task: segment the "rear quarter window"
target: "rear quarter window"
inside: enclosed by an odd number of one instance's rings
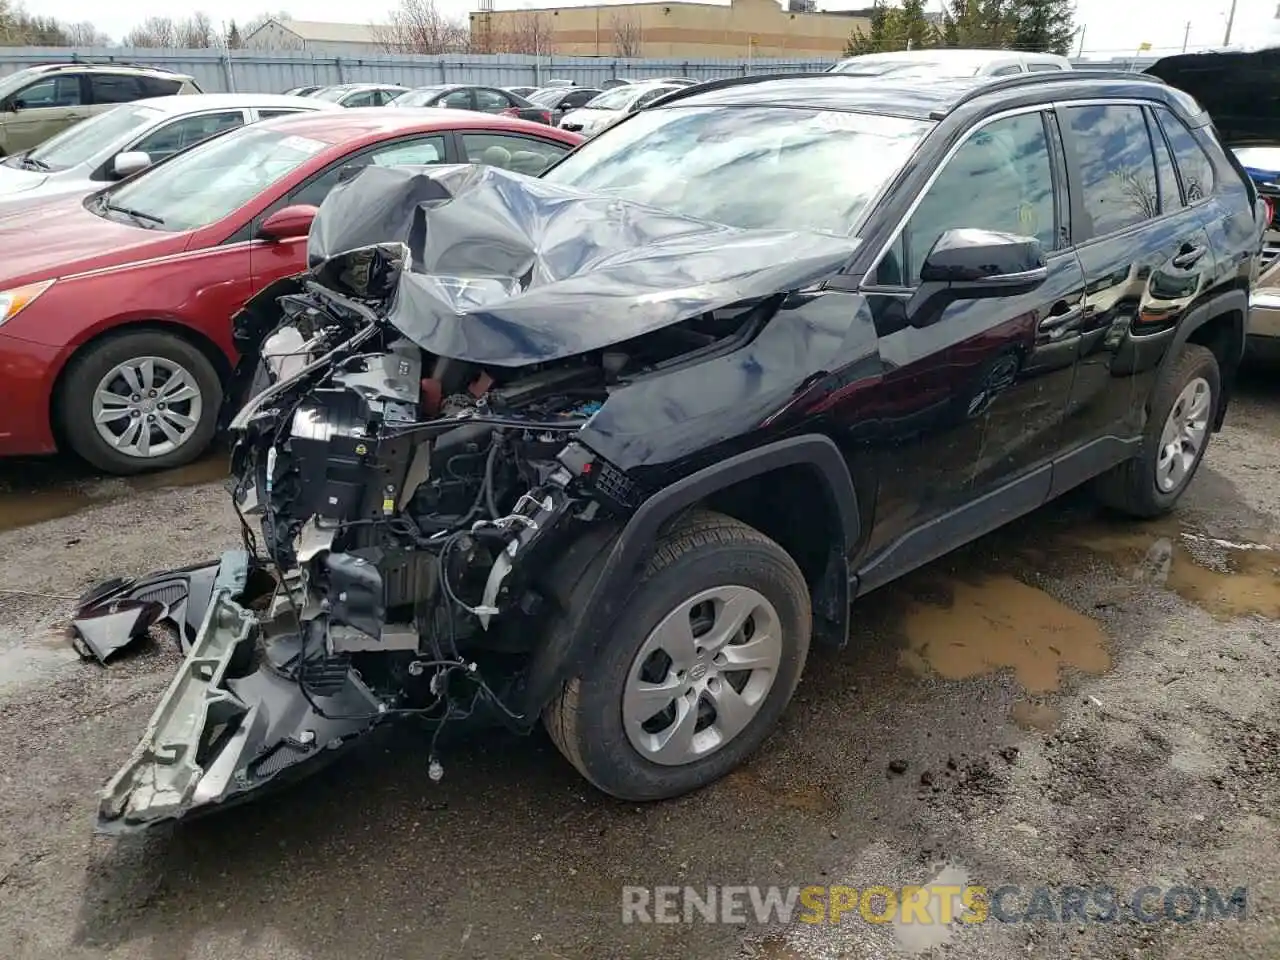
[[[143,92],[143,97],[151,97],[177,95],[182,86],[182,80],[147,76],[137,78]]]
[[[1215,186],[1214,168],[1211,159],[1183,122],[1167,108],[1159,107],[1156,112],[1174,155],[1175,162],[1187,202],[1194,203],[1211,195]]]

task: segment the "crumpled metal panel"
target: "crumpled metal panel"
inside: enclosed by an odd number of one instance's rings
[[[858,240],[801,231],[742,229],[691,218],[602,195],[587,194],[494,167],[453,165],[428,168],[369,167],[333,190],[325,200],[309,235],[308,261],[313,274],[341,279],[345,292],[376,297],[391,293],[390,322],[427,352],[470,362],[512,367],[555,360],[606,347],[732,304],[806,287],[835,274],[852,258]],[[397,273],[388,268],[387,257],[398,248],[409,258]]]

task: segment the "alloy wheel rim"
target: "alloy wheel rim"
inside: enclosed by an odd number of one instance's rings
[[[622,703],[623,725],[630,744],[646,759],[659,765],[676,766],[691,763],[715,752],[740,734],[762,708],[777,676],[783,651],[780,619],[774,606],[759,592],[745,586],[722,586],[700,592],[678,605],[649,634],[635,656],[624,687]]]
[[[1158,489],[1163,493],[1173,492],[1185,483],[1203,449],[1208,434],[1210,413],[1212,409],[1212,390],[1206,379],[1199,377],[1189,382],[1183,389],[1173,404],[1162,431],[1156,467],[1156,481]]]
[[[131,359],[118,364],[102,376],[93,393],[92,416],[98,434],[110,448],[119,453],[140,459],[152,459],[170,454],[188,442],[200,423],[203,407],[202,393],[193,374],[180,364],[167,358],[148,356]]]

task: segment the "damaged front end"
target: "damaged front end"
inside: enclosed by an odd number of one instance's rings
[[[646,494],[641,484],[597,452],[609,406],[637,382],[738,349],[768,323],[783,293],[825,277],[848,259],[851,241],[800,233],[734,230],[612,200],[585,196],[490,168],[446,167],[427,173],[373,167],[332,191],[311,232],[308,273],[264,293],[237,318],[236,336],[251,397],[231,420],[234,502],[243,522],[244,548],[180,578],[188,589],[161,602],[147,591],[165,577],[108,584],[87,598],[76,623],[85,648],[101,659],[159,619],[179,625],[186,657],[131,758],[102,794],[98,823],[103,832],[137,829],[227,803],[329,755],[391,717],[414,716],[435,730],[423,759],[435,779],[442,773],[434,735],[452,722],[484,718],[527,732],[544,704],[528,684],[532,662],[546,674],[548,625],[563,611],[557,564],[585,534],[617,526]],[[95,615],[123,617],[94,633]]]

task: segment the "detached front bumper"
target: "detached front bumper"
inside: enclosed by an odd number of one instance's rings
[[[97,832],[114,834],[144,829],[159,823],[207,811],[238,800],[305,764],[308,769],[377,724],[383,715],[378,701],[350,669],[339,683],[327,686],[325,694],[306,693],[292,677],[301,644],[288,598],[279,598],[263,617],[241,604],[250,573],[246,553],[226,553],[219,565],[205,616],[180,668],[164,694],[132,756],[102,791],[97,818]]]

